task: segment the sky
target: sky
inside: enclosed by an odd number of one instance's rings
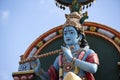
[[[0,80],[13,80],[12,76],[12,72],[16,72],[18,68],[18,62],[20,61],[20,57],[19,56],[23,54],[34,40],[35,40],[41,35],[51,29],[64,23],[65,21],[65,14],[69,14],[69,12],[68,7],[66,10],[62,10],[57,7],[56,6],[54,0],[0,0],[0,46],[1,44],[0,51],[1,56],[0,59],[1,62],[0,67]],[[88,11],[89,18],[87,21],[95,22],[109,26],[114,29],[120,32],[120,10],[119,6],[120,0],[96,0],[96,2],[88,9],[85,10]]]

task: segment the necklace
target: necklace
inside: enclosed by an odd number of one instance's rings
[[[63,66],[63,70],[66,72],[73,70],[75,70],[75,67],[73,62],[68,62],[64,54],[63,56],[63,60],[62,58]],[[79,54],[81,50],[78,50],[71,53],[74,53],[74,56],[73,54],[74,58],[78,58]]]

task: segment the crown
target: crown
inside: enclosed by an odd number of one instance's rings
[[[83,32],[84,30],[82,24],[80,24],[80,20],[82,19],[83,15],[78,13],[79,12],[73,12],[69,14],[65,14],[66,20],[67,21],[63,24],[63,28],[70,26],[74,26],[75,27],[79,30],[81,31],[79,32]]]

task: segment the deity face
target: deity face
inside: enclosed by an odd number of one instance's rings
[[[75,28],[72,26],[67,26],[69,27],[65,27],[63,31],[63,36],[65,44],[69,45],[73,45],[78,44],[79,40],[83,39],[82,38],[82,35],[79,35]]]

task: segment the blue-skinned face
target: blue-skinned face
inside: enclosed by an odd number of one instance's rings
[[[82,39],[82,35],[77,36],[79,35],[78,34],[76,30],[73,26],[67,26],[69,27],[65,27],[63,32],[63,36],[65,44],[70,45],[74,45],[78,44],[78,41]]]

